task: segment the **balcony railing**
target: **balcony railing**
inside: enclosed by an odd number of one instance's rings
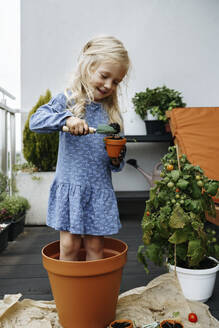
[[[15,122],[16,118],[14,114],[19,113],[19,110],[10,108],[6,103],[8,98],[15,100],[16,98],[6,90],[0,87],[0,171],[4,174],[8,176],[10,182],[9,187],[9,193],[12,194],[12,168],[15,163],[16,153],[16,126]]]

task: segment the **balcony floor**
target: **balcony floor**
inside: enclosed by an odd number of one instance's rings
[[[24,232],[14,241],[9,243],[8,247],[0,255],[0,298],[2,299],[5,294],[11,294],[22,293],[23,298],[29,298],[37,300],[51,300],[52,296],[47,273],[42,265],[41,256],[41,250],[44,245],[55,240],[59,239],[59,233],[45,226],[26,226]],[[139,286],[145,286],[151,280],[161,274],[166,272],[164,268],[155,267],[153,264],[150,264],[150,274],[146,274],[141,264],[137,260],[136,255],[138,247],[141,243],[141,233],[140,218],[137,218],[133,216],[126,216],[126,219],[121,218],[123,226],[119,234],[113,236],[126,242],[129,246],[128,255],[128,260],[123,273],[123,277],[121,285],[121,293]],[[213,316],[219,319],[219,277],[217,277],[214,293],[212,297],[207,303]]]

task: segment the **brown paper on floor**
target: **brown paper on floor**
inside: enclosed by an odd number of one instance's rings
[[[175,277],[174,273],[169,273],[160,276],[151,281],[146,287],[141,287],[130,290],[120,295],[119,298],[116,315],[117,319],[124,318],[133,320],[138,327],[156,321],[160,321],[167,318],[172,318],[174,312],[179,312],[177,318],[183,322],[185,328],[219,328],[219,322],[212,316],[208,310],[208,306],[202,303],[198,302],[187,301],[183,295],[177,279]],[[26,299],[19,301],[21,294],[14,295],[5,295],[4,299],[0,301],[0,328],[62,328],[58,321],[58,317],[54,301],[37,301]],[[187,318],[189,312],[195,312],[199,320],[197,324],[189,323]]]
[[[210,313],[208,309],[208,306],[200,302],[188,301],[184,297],[178,280],[175,276],[174,272],[171,273],[163,274],[153,280],[145,287],[141,287],[133,289],[124,293],[119,296],[119,300],[117,306],[116,319],[125,318],[133,320],[137,327],[157,321],[160,322],[165,319],[169,318],[174,318],[174,313],[180,312],[179,314],[175,319],[179,320],[183,323],[185,328],[219,328],[219,321],[214,318]],[[188,322],[188,314],[191,312],[195,312],[198,317],[198,321],[196,324]]]

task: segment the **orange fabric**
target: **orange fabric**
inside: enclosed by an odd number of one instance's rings
[[[219,107],[198,107],[194,108],[175,108],[170,112],[169,112],[171,131],[176,140],[175,140],[179,146],[180,152],[186,154],[187,158],[194,165],[198,165],[203,169],[206,176],[211,179],[219,180]]]

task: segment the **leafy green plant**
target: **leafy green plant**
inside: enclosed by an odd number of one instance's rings
[[[26,198],[19,196],[11,196],[7,195],[4,199],[4,200],[0,202],[0,222],[10,219],[16,220],[20,215],[26,212],[26,210],[30,208],[30,206]]]
[[[149,112],[159,120],[166,122],[167,120],[165,113],[167,111],[177,107],[185,107],[186,103],[183,102],[182,98],[181,93],[173,89],[170,89],[165,86],[154,88],[155,89],[146,88],[146,91],[137,93],[135,95],[132,99],[133,105],[134,103],[135,112],[144,120],[147,113]]]
[[[40,171],[53,171],[56,165],[57,158],[59,137],[59,133],[57,132],[46,134],[41,134],[33,132],[29,129],[29,121],[32,114],[34,114],[39,107],[49,102],[51,98],[51,91],[47,90],[46,94],[40,96],[35,106],[33,107],[28,116],[23,133],[23,152],[24,156],[28,163],[35,166]]]
[[[4,199],[6,197],[7,193],[8,179],[4,174],[0,173],[0,201]]]
[[[150,190],[150,198],[146,203],[146,208],[142,222],[143,238],[144,245],[140,246],[138,252],[138,258],[144,265],[147,272],[147,260],[149,259],[157,265],[162,265],[167,258],[169,263],[174,264],[176,255],[176,265],[186,268],[198,268],[207,256],[219,257],[219,246],[216,242],[215,231],[210,229],[206,228],[206,212],[210,215],[215,217],[215,205],[212,199],[218,192],[219,182],[214,180],[208,179],[201,168],[193,165],[188,161],[186,155],[181,155],[177,160],[177,155],[176,146],[169,147],[168,153],[162,158],[163,169],[161,173],[162,180],[156,182],[156,186]]]

